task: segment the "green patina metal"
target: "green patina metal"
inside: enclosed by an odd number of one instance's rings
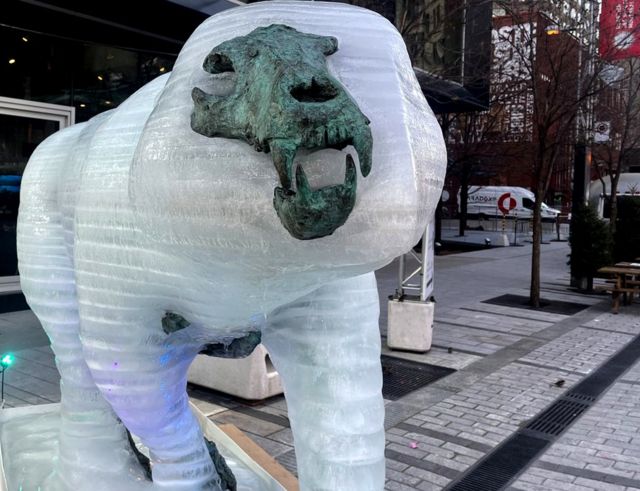
[[[205,443],[221,482],[220,484],[223,491],[237,491],[237,482],[235,477],[225,460],[218,450],[215,443],[209,440],[205,436]]]
[[[214,357],[227,358],[244,358],[250,355],[261,341],[261,331],[252,331],[243,336],[223,342],[211,343],[204,346],[199,353]],[[166,312],[162,319],[162,329],[167,334],[171,334],[175,332],[186,328],[190,326],[190,322],[180,315],[172,312]]]
[[[218,450],[216,444],[205,437],[204,441],[215,468],[220,479],[220,489],[223,491],[237,491],[237,482],[235,477],[223,457]],[[145,474],[146,478],[152,482],[152,471],[149,458],[139,450],[130,432],[127,429],[127,435],[130,447]]]
[[[314,190],[310,188],[302,167],[294,165],[296,153],[300,147],[312,151],[327,148],[342,150],[351,144],[357,153],[362,174],[366,177],[371,170],[372,154],[372,138],[368,120],[342,85],[328,72],[325,58],[338,50],[336,38],[302,33],[288,26],[276,24],[256,29],[248,35],[225,41],[211,51],[204,61],[203,68],[215,76],[230,74],[235,80],[235,87],[231,94],[224,96],[211,95],[196,87],[192,92],[194,108],[191,118],[191,129],[205,136],[240,139],[247,142],[260,152],[271,153],[281,186],[274,190],[274,207],[284,227],[297,239],[313,239],[331,234],[346,221],[355,204],[357,173],[351,156],[346,157],[346,175],[344,184]]]
[[[187,320],[178,314],[171,312],[166,312],[164,317],[162,319],[162,329],[166,334],[170,334],[177,331],[188,327],[190,324]]]
[[[261,341],[261,333],[258,331],[253,331],[242,337],[234,339],[230,342],[226,343],[215,343],[207,344],[199,353],[214,357],[227,358],[244,358],[250,355]]]

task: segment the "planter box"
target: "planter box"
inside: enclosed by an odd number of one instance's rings
[[[391,349],[418,352],[425,352],[431,349],[434,313],[434,302],[414,300],[404,300],[400,301],[395,299],[388,302],[388,315],[387,346]]]
[[[188,377],[189,382],[249,400],[260,400],[277,395],[283,392],[280,376],[271,363],[268,353],[264,346],[260,343],[249,357],[238,359],[228,359],[198,355],[189,368]]]

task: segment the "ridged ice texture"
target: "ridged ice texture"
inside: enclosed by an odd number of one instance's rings
[[[382,490],[384,484],[383,411],[379,357],[378,300],[372,271],[409,249],[418,240],[440,194],[446,158],[441,133],[415,79],[402,39],[390,23],[372,12],[342,4],[315,2],[266,2],[230,10],[206,20],[188,40],[171,73],[148,84],[113,111],[53,135],[37,148],[24,174],[18,228],[18,251],[22,285],[29,303],[49,334],[62,376],[63,409],[57,470],[43,489],[96,490],[95,475],[112,471],[133,490],[145,485],[127,447],[123,424],[151,449],[154,486],[163,489],[218,489],[216,476],[185,394],[187,368],[203,343],[227,341],[254,329],[262,329],[264,342],[282,376],[292,422],[302,489]],[[190,130],[191,90],[195,85],[211,94],[224,94],[233,84],[232,78],[211,76],[201,68],[205,55],[221,42],[273,23],[286,24],[303,32],[337,37],[340,50],[327,58],[328,67],[371,121],[374,163],[369,177],[358,176],[357,204],[346,223],[329,236],[309,241],[294,240],[279,222],[271,201],[278,179],[270,157],[239,141],[205,137]],[[339,182],[344,173],[344,152],[324,151],[298,156],[314,187]],[[166,335],[160,321],[167,311],[178,313],[192,323],[189,328]]]

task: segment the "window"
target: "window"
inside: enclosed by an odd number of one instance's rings
[[[533,210],[534,205],[534,201],[528,198],[523,198],[523,206],[528,209],[531,210]]]
[[[0,96],[76,107],[76,122],[84,121],[101,112],[117,106],[140,87],[156,77],[172,69],[175,56],[155,53],[134,51],[110,46],[86,43],[22,31],[6,27],[0,27],[0,64],[2,72],[0,79]],[[6,61],[13,60],[13,64]]]

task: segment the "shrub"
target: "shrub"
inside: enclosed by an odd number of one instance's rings
[[[591,287],[593,278],[599,268],[612,263],[612,240],[607,223],[600,219],[595,211],[587,205],[581,205],[572,216],[570,235],[569,239],[571,250],[569,263],[571,268],[571,274],[573,278],[587,278],[589,290]]]

